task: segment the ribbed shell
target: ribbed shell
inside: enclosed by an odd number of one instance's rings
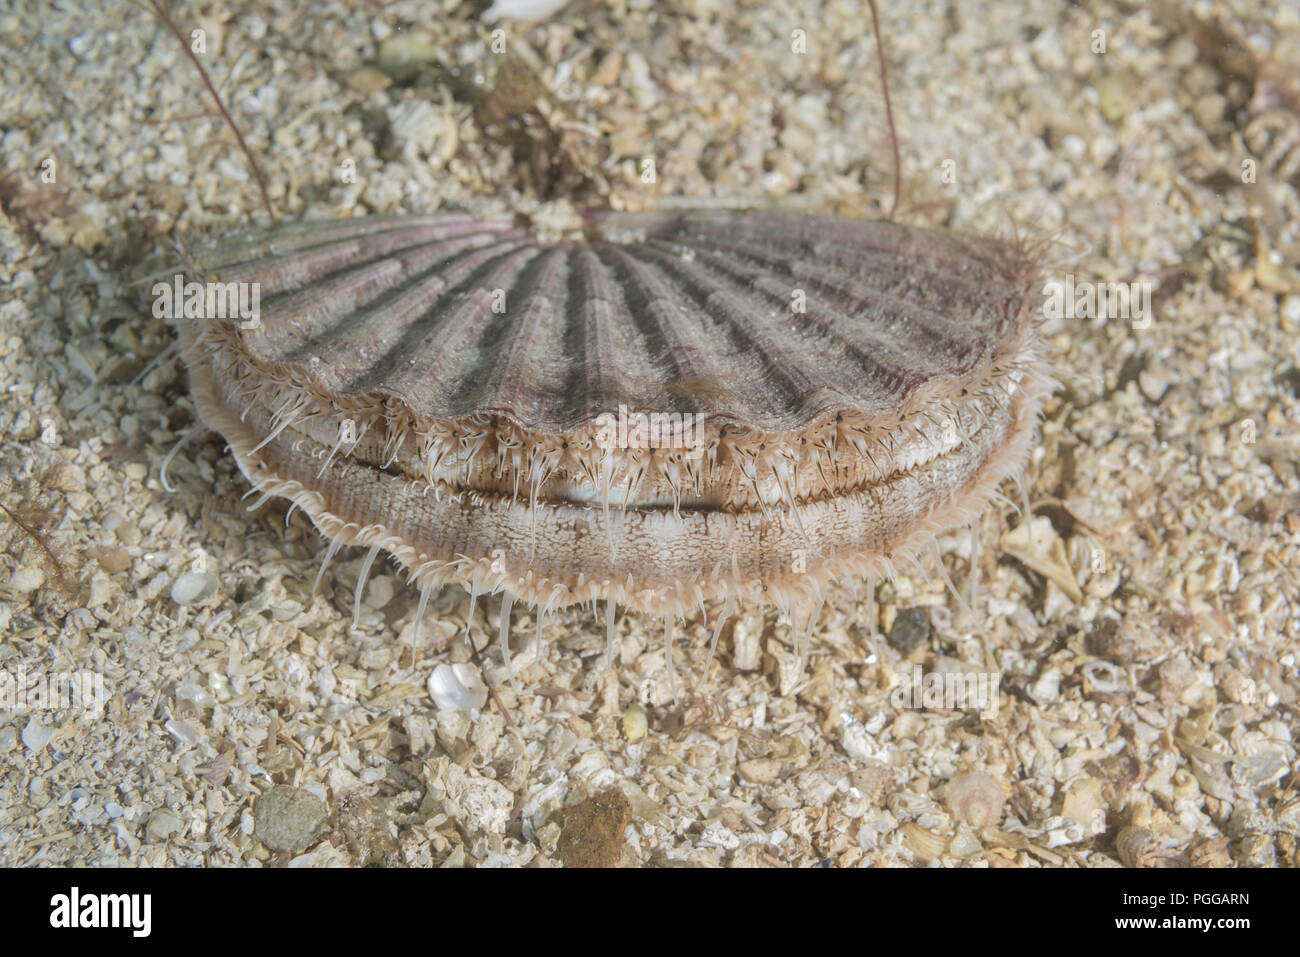
[[[863,220],[775,213],[690,211],[656,214],[600,213],[588,217],[588,241],[537,242],[520,222],[447,215],[302,223],[253,237],[232,238],[195,252],[204,279],[261,283],[261,325],[240,333],[246,350],[261,364],[292,367],[334,396],[396,396],[420,419],[445,420],[496,413],[539,433],[565,433],[619,407],[705,413],[714,421],[773,431],[797,429],[833,411],[851,411],[889,422],[927,395],[954,396],[1015,355],[1027,335],[1029,268],[1021,255],[1005,244]]]

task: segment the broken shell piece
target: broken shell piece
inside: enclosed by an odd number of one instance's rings
[[[1003,552],[1017,559],[1055,584],[1077,605],[1082,603],[1083,597],[1062,541],[1057,535],[1050,521],[1045,518],[1035,518],[1027,524],[1023,522],[1005,535],[1002,541]]]
[[[1119,692],[1121,688],[1121,675],[1119,669],[1112,663],[1101,660],[1093,660],[1084,664],[1080,670],[1083,675],[1097,692],[1105,694],[1111,694]]]
[[[180,575],[172,585],[171,594],[172,601],[181,606],[188,606],[200,604],[215,594],[219,586],[219,581],[215,575],[209,572],[190,571]]]
[[[1071,818],[1054,817],[1047,820],[1043,835],[1048,849],[1078,843],[1084,840],[1086,833],[1083,824]]]
[[[494,0],[493,4],[483,13],[482,20],[486,23],[493,23],[502,19],[528,21],[538,21],[546,19],[567,5],[570,0]]]
[[[21,739],[26,747],[33,752],[42,751],[58,730],[52,727],[48,727],[32,717],[28,721],[21,735]]]
[[[1102,833],[1106,830],[1105,802],[1102,793],[1102,782],[1094,778],[1086,778],[1073,783],[1067,791],[1062,808],[1062,816],[1080,822],[1088,833],[1094,835]]]
[[[935,860],[942,854],[947,844],[947,839],[926,829],[916,822],[908,822],[901,827],[903,845],[911,851],[918,861],[927,862]]]
[[[439,710],[446,711],[469,711],[483,708],[486,703],[488,693],[476,667],[466,663],[451,665],[442,664],[436,667],[428,681],[429,692]]]
[[[986,773],[977,771],[956,776],[947,783],[944,792],[945,800],[953,814],[957,819],[977,828],[995,825],[1001,820],[1006,795],[996,780]]]
[[[625,735],[630,742],[636,742],[645,737],[648,731],[648,717],[644,708],[639,705],[631,705],[624,713],[622,717],[622,724]]]
[[[1122,862],[1128,867],[1141,868],[1154,866],[1162,855],[1162,845],[1156,833],[1149,828],[1129,826],[1122,829],[1116,837],[1116,848]]]

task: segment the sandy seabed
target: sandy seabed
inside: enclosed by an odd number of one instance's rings
[[[196,423],[168,321],[152,317],[148,277],[175,271],[175,241],[266,218],[245,162],[173,38],[137,6],[69,4],[1,15],[0,281],[0,692],[24,680],[33,709],[0,695],[0,864],[543,865],[560,864],[1108,866],[1296,865],[1300,823],[1296,768],[1300,393],[1300,16],[1285,3],[970,2],[887,11],[883,22],[903,164],[901,222],[975,232],[1057,236],[1047,277],[1076,283],[1137,283],[1151,293],[1141,316],[1045,318],[1059,376],[1029,473],[1033,535],[1009,505],[983,517],[978,618],[965,614],[936,575],[907,574],[879,588],[875,643],[861,584],[830,590],[804,673],[798,673],[786,617],[749,608],[729,626],[703,683],[709,620],[679,623],[674,702],[657,622],[620,617],[621,663],[611,679],[602,668],[603,628],[586,612],[546,620],[547,657],[532,654],[533,613],[515,609],[521,694],[510,691],[494,647],[483,658],[504,710],[438,711],[427,686],[436,666],[466,662],[466,593],[437,594],[413,651],[416,594],[393,567],[375,566],[354,628],[351,599],[365,553],[345,549],[310,594],[324,547],[308,520],[273,501],[247,512],[248,486],[215,434],[196,433],[160,479],[162,459]],[[879,216],[890,206],[892,170],[870,20],[859,4],[573,3],[541,24],[482,23],[473,8],[452,3],[242,3],[180,7],[183,31],[204,30],[204,59],[265,172],[272,203],[284,217],[463,208],[564,218],[570,202],[632,208],[691,200]],[[901,707],[895,689],[916,674],[997,675],[997,695],[980,708]],[[957,583],[969,577],[970,545],[961,532],[940,540]],[[70,699],[58,677],[89,675],[103,711]],[[481,646],[495,633],[500,602],[480,602],[470,632]],[[501,27],[518,57],[503,76],[487,48]],[[512,125],[521,95],[542,105]]]

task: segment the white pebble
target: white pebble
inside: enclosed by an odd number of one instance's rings
[[[439,665],[430,676],[428,683],[429,692],[439,710],[454,711],[468,711],[483,708],[487,699],[487,689],[480,677],[476,668],[466,662],[454,665]]]
[[[1039,705],[1046,706],[1057,698],[1059,694],[1062,675],[1058,669],[1049,667],[1029,689],[1029,694]]]
[[[194,682],[189,682],[177,687],[175,695],[178,700],[189,700],[200,708],[214,708],[217,702],[206,689]]]
[[[180,742],[188,746],[193,746],[197,744],[202,734],[190,721],[171,719],[164,724],[164,730],[175,737]]]
[[[1060,817],[1052,817],[1046,823],[1043,833],[1048,849],[1059,847],[1080,842],[1085,838],[1085,830],[1082,824],[1072,819]]]
[[[34,717],[29,720],[22,733],[21,737],[24,744],[30,751],[37,752],[43,750],[55,733],[57,729],[40,724]]]
[[[490,23],[503,18],[532,21],[543,19],[558,11],[567,4],[568,0],[496,0],[482,16],[483,21]]]
[[[382,609],[391,601],[395,593],[394,580],[392,576],[384,575],[377,575],[370,579],[365,603],[372,609]]]
[[[219,581],[215,575],[209,572],[192,571],[182,574],[173,584],[171,590],[171,600],[177,604],[184,606],[199,604],[215,594],[219,586]]]
[[[44,571],[37,565],[22,565],[15,570],[10,580],[9,587],[15,593],[24,594],[38,589],[44,582]]]

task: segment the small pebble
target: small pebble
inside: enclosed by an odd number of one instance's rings
[[[368,95],[382,91],[391,85],[392,81],[383,71],[370,67],[365,67],[350,74],[345,78],[345,82],[348,87],[356,92]]]
[[[168,809],[164,808],[155,811],[149,816],[145,830],[150,839],[155,842],[163,842],[182,829],[182,822],[178,815]]]
[[[631,806],[627,798],[616,788],[609,789],[564,810],[561,815],[562,829],[557,844],[557,854],[567,867],[587,867],[612,868],[619,862],[624,842],[624,832],[631,819]]]
[[[126,549],[118,547],[107,547],[90,550],[92,555],[102,569],[110,574],[117,574],[127,570],[131,567],[131,558]]]
[[[889,645],[904,655],[910,654],[929,640],[931,627],[930,620],[924,609],[918,608],[909,608],[901,611],[896,615],[887,635],[887,641]]]
[[[407,34],[399,34],[386,39],[381,45],[378,56],[378,69],[393,82],[400,83],[409,78],[425,66],[437,61],[438,49],[432,44]]]
[[[365,604],[370,608],[378,610],[386,606],[393,599],[395,592],[395,586],[393,576],[383,575],[377,575],[370,580]]]
[[[38,565],[22,565],[15,570],[10,579],[9,587],[14,593],[23,594],[37,590],[45,582],[44,571]]]
[[[429,692],[439,711],[468,711],[482,708],[486,704],[487,690],[474,666],[467,663],[437,666],[428,681]]]
[[[219,586],[219,581],[215,575],[209,572],[192,571],[182,574],[173,584],[171,590],[172,601],[179,605],[188,606],[199,604],[215,594]]]
[[[45,726],[33,717],[29,719],[22,733],[21,737],[24,744],[30,751],[35,752],[43,750],[56,732],[55,728]]]
[[[570,0],[497,0],[483,13],[482,18],[485,23],[492,23],[502,19],[529,21],[539,21],[551,16],[565,6]]]
[[[188,682],[177,687],[175,697],[179,700],[187,700],[193,702],[197,707],[207,709],[215,707],[217,702],[205,688],[194,682]]]
[[[1126,75],[1114,73],[1105,73],[1093,83],[1098,95],[1098,105],[1107,122],[1117,125],[1129,110],[1131,104],[1130,83]]]
[[[648,717],[644,708],[639,705],[633,705],[626,709],[622,717],[622,723],[624,734],[630,742],[636,742],[645,737],[648,731]]]
[[[254,806],[254,835],[271,850],[295,853],[302,851],[320,834],[326,824],[327,810],[324,801],[302,789],[281,784],[260,795]]]
[[[170,734],[183,744],[190,746],[196,745],[202,737],[201,731],[191,722],[185,720],[171,719],[164,724],[164,730]]]
[[[1059,694],[1062,675],[1059,669],[1049,668],[1039,677],[1029,689],[1029,695],[1041,705],[1046,706],[1056,699]]]
[[[68,42],[69,48],[73,55],[79,58],[85,57],[94,48],[95,34],[92,30],[71,38]]]
[[[142,538],[141,532],[137,525],[129,521],[123,523],[117,527],[116,534],[118,538],[124,545],[131,546],[139,545]]]

